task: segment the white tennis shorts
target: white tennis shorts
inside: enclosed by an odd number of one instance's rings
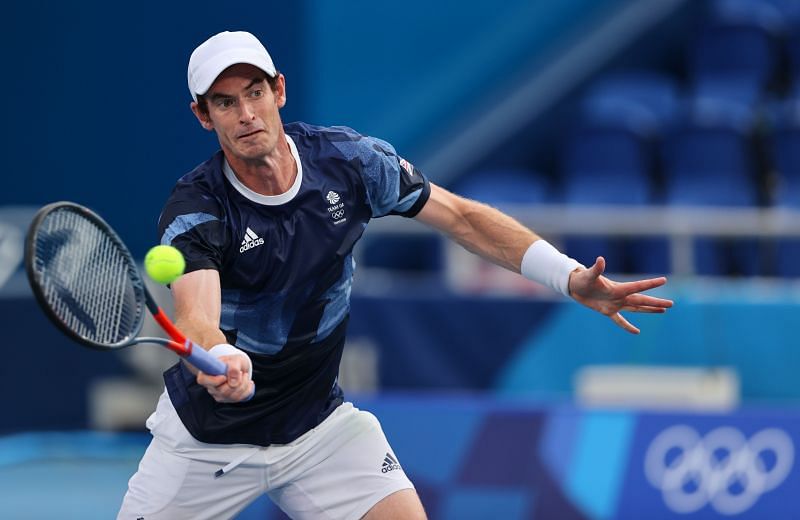
[[[118,518],[128,520],[224,519],[233,517],[264,492],[292,519],[359,519],[383,498],[399,490],[413,488],[374,415],[356,408],[350,403],[344,403],[319,425],[289,444],[268,446],[206,444],[195,440],[184,427],[168,397],[164,391],[155,410],[146,423],[154,437],[130,482]]]

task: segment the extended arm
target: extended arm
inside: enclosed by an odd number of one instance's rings
[[[219,274],[216,270],[207,269],[190,272],[172,283],[172,292],[175,304],[175,325],[197,344],[207,349],[216,345],[223,344],[228,341],[219,328],[219,320],[221,309],[221,294]],[[229,366],[227,376],[211,376],[198,371],[187,364],[191,371],[197,374],[197,382],[206,388],[215,400],[222,402],[238,402],[247,398],[252,394],[253,384],[248,374],[250,363],[243,355],[224,355],[219,358]]]
[[[417,215],[417,219],[444,233],[471,252],[507,269],[519,273],[523,256],[530,245],[540,237],[517,221],[494,208],[476,201],[463,198],[432,183],[430,198]]]
[[[563,287],[562,292],[567,293],[577,301],[609,317],[619,326],[632,333],[640,333],[638,329],[621,316],[620,311],[661,313],[672,306],[672,301],[638,293],[666,284],[666,278],[662,277],[626,283],[615,282],[603,276],[606,261],[599,256],[594,265],[587,269],[568,258],[562,257],[543,241],[533,248],[533,244],[541,240],[539,236],[509,216],[487,205],[460,197],[432,183],[430,198],[417,216],[419,220],[443,232],[468,250],[500,266],[539,281],[550,278],[551,267],[542,275],[537,272],[540,263],[546,262],[562,269],[554,278],[563,277],[563,282],[547,283],[555,288]],[[523,258],[526,268],[522,270]]]

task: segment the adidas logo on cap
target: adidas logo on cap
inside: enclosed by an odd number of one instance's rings
[[[248,250],[253,248],[264,244],[264,239],[260,237],[247,226],[244,238],[242,241],[241,246],[239,250],[241,254],[242,253]]]
[[[387,452],[382,465],[381,469],[382,473],[387,473],[393,470],[401,469],[401,467],[395,458],[391,454]]]

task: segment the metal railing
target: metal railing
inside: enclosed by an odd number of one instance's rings
[[[737,238],[800,238],[800,210],[785,208],[743,208],[652,206],[640,207],[623,206],[526,205],[504,205],[499,208],[548,239],[571,236],[636,237],[663,237],[669,239],[672,273],[679,275],[693,275],[693,239],[700,237]],[[371,221],[365,236],[365,240],[388,235],[430,234],[436,232],[418,222],[407,219],[384,218]]]

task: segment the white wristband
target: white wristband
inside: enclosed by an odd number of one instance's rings
[[[542,284],[566,296],[570,296],[569,291],[569,274],[577,268],[584,266],[575,260],[561,253],[544,239],[538,239],[527,250],[524,255],[520,267],[521,273],[524,277]]]
[[[239,355],[245,357],[248,363],[248,376],[251,381],[252,379],[252,361],[245,351],[243,351],[230,344],[223,343],[216,345],[209,350],[209,353],[218,358],[230,355]]]

